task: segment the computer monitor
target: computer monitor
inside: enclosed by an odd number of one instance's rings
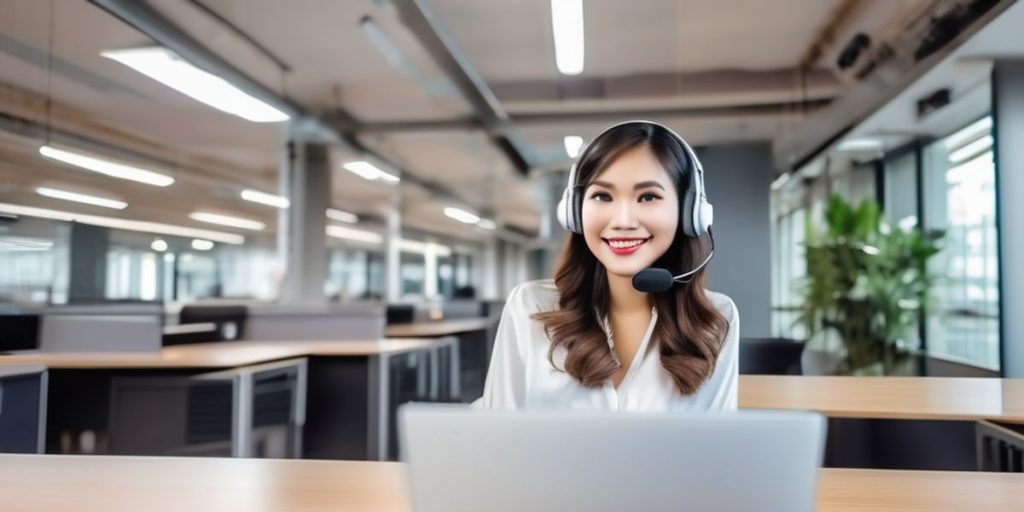
[[[23,350],[34,350],[39,348],[39,334],[40,316],[35,314],[0,314],[0,353]]]

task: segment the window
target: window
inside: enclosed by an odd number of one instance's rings
[[[799,316],[802,299],[800,284],[806,273],[806,261],[803,250],[806,236],[806,223],[805,210],[800,207],[776,219],[773,261],[776,267],[773,302],[773,336],[801,339],[807,337],[803,326],[793,324]]]
[[[927,346],[930,355],[944,357],[995,370],[999,369],[999,295],[997,239],[995,220],[995,172],[992,149],[991,117],[986,117],[931,145],[925,150],[925,228],[945,230],[945,249],[932,260],[931,269],[939,278],[932,292],[932,302],[926,323]]]

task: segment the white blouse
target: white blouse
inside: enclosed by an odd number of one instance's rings
[[[737,406],[739,316],[735,304],[724,294],[705,291],[711,302],[728,321],[729,325],[725,341],[714,369],[707,381],[692,395],[681,395],[670,374],[661,365],[659,351],[649,342],[658,317],[655,310],[638,351],[618,388],[609,379],[601,388],[586,388],[567,373],[553,368],[548,359],[550,341],[540,322],[531,318],[532,313],[555,310],[558,306],[558,291],[551,279],[523,283],[512,290],[507,300],[498,328],[483,396],[473,403],[473,407],[508,410],[547,408],[579,410],[678,411],[734,410]],[[567,350],[560,345],[552,355],[557,368],[563,368]],[[604,326],[610,347],[613,342],[606,318]]]

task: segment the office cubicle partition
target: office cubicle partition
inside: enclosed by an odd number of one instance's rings
[[[0,366],[0,453],[45,453],[45,444],[46,407],[48,384],[48,374],[43,367],[14,365],[15,366]]]

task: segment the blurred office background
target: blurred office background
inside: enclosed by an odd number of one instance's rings
[[[1007,255],[1021,255],[1024,227],[1013,192],[1024,192],[1018,172],[1024,164],[1018,139],[1024,129],[1023,6],[1011,0],[883,1],[584,1],[581,21],[566,25],[548,0],[317,1],[221,0],[1,0],[0,5],[0,308],[13,313],[51,311],[74,306],[159,305],[171,321],[188,305],[368,303],[436,308],[461,301],[498,302],[520,281],[550,277],[565,237],[552,214],[574,155],[603,127],[623,119],[646,118],[669,124],[699,150],[716,216],[717,253],[710,270],[710,287],[733,297],[742,313],[744,338],[800,340],[812,338],[798,319],[808,270],[803,245],[809,224],[822,221],[830,196],[877,201],[888,224],[944,230],[943,250],[927,263],[936,280],[920,322],[902,336],[923,362],[914,372],[935,375],[1024,376],[1023,275]],[[825,351],[831,346],[826,333],[813,346]],[[576,49],[573,28],[584,30]]]

